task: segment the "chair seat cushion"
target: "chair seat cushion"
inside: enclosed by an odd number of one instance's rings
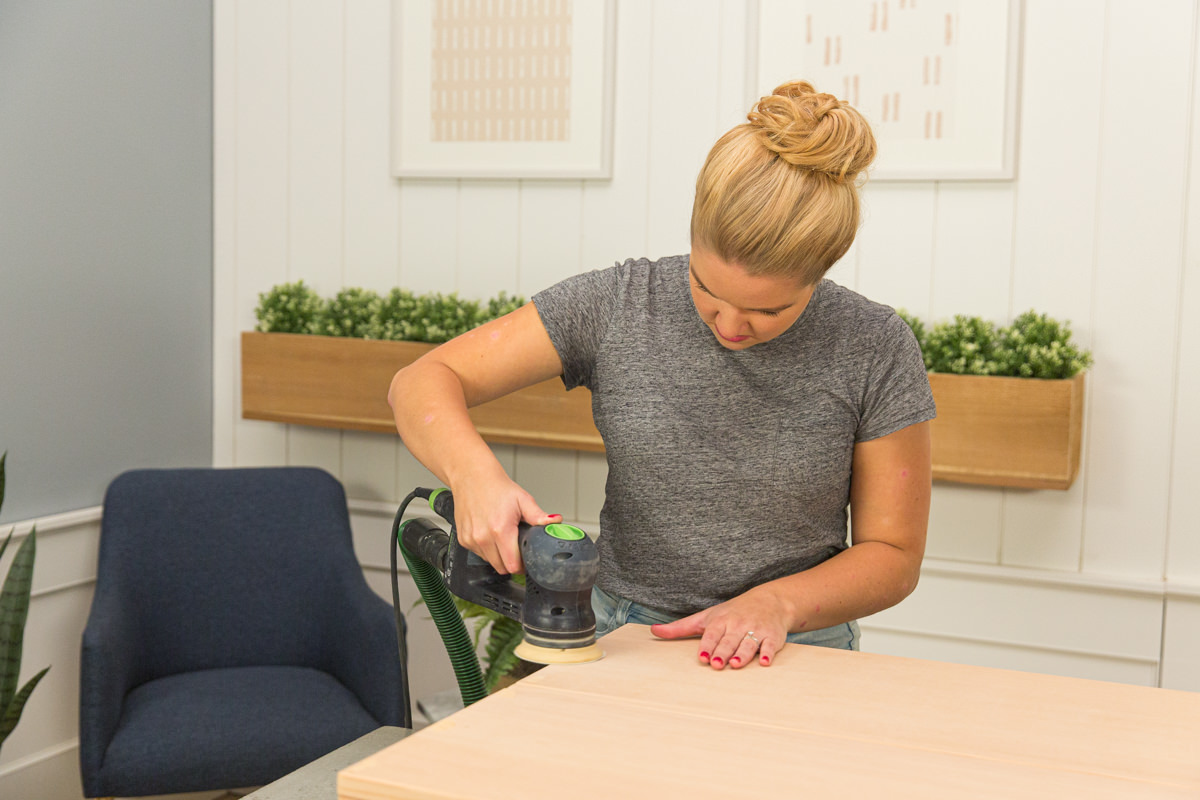
[[[161,678],[139,686],[127,695],[118,728],[105,754],[99,781],[106,795],[130,796],[264,785],[381,726],[350,691],[330,674],[309,668],[289,666],[258,666],[204,670]]]

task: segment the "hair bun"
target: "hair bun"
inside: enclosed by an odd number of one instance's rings
[[[830,94],[817,92],[807,81],[793,81],[777,87],[771,95],[761,98],[748,116],[751,125],[758,129],[762,144],[789,164],[825,174],[840,181],[851,181],[867,168],[875,157],[876,144],[868,123],[857,110]]]

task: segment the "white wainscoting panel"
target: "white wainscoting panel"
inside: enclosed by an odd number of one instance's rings
[[[1074,572],[1079,571],[1083,521],[1083,500],[1086,483],[1082,473],[1069,490],[1056,492],[1013,489],[1004,490],[1005,499],[1002,509],[1003,530],[1000,563],[1009,566],[1049,569]]]
[[[398,223],[400,262],[399,280],[397,285],[418,294],[429,292],[450,292],[456,289],[456,269],[459,259],[460,228],[459,219],[459,182],[409,179],[397,183],[399,195],[400,215]],[[476,220],[467,219],[462,229],[462,236],[469,237],[475,235]],[[471,293],[463,292],[464,296],[484,297],[471,286]]]
[[[363,287],[384,294],[402,283],[399,278],[400,191],[390,175],[391,43],[391,10],[388,2],[354,2],[341,5],[344,15],[344,112],[332,115],[344,125],[344,152],[336,156],[344,160],[343,217],[344,242],[343,265],[344,285]]]
[[[213,429],[212,440],[214,465],[227,466],[234,463],[235,415],[240,408],[238,373],[240,369],[237,270],[237,205],[230,196],[237,183],[236,143],[238,119],[235,97],[240,76],[236,58],[238,34],[237,7],[232,0],[213,0],[213,184],[214,194],[213,217]]]
[[[922,319],[928,319],[931,312],[933,248],[936,213],[937,185],[932,183],[889,182],[867,184],[863,197],[864,222],[857,239],[858,262],[856,290],[872,299],[906,311]]]
[[[342,469],[342,453],[343,431],[303,426],[287,426],[287,464],[295,466],[307,466],[318,467],[345,481]]]
[[[1015,185],[1008,181],[948,183],[938,183],[936,236],[933,246],[933,269],[929,321],[949,320],[957,314],[976,315],[990,321],[1003,322],[1011,316],[1011,292],[1013,225]]]
[[[84,796],[79,768],[78,739],[72,739],[55,748],[40,752],[32,756],[0,766],[0,798],[36,798],[40,800],[75,800]]]
[[[288,101],[289,4],[284,0],[270,0],[264,3],[234,5],[237,26],[235,54],[238,78],[231,97],[223,98],[235,108],[234,141],[219,144],[234,147],[235,173],[232,186],[214,187],[214,192],[227,191],[236,210],[234,268],[236,290],[235,321],[240,330],[252,330],[256,322],[254,314],[259,294],[289,279],[289,173],[291,165],[288,153],[289,110]],[[286,463],[286,427],[279,425],[240,421],[234,424],[233,463],[245,466]],[[235,387],[240,393],[240,373],[235,378]]]
[[[1096,249],[1096,207],[1101,104],[1103,93],[1102,68],[1106,30],[1105,17],[1090,0],[1071,0],[1067,2],[1023,4],[1022,58],[1024,66],[1019,117],[1019,150],[1012,236],[1011,314],[1018,314],[1031,309],[1071,322],[1075,340],[1083,347],[1091,347],[1092,320],[1091,287]],[[1008,490],[1004,492],[1001,564],[1071,571],[1080,570],[1083,529],[1083,507],[1087,481],[1086,460],[1074,486],[1067,492]]]
[[[462,235],[459,239],[458,259],[455,284],[451,287],[467,297],[489,298],[504,290],[513,293],[518,284],[520,251],[520,182],[500,180],[490,181],[464,181],[460,185],[459,208],[459,224]]]
[[[932,494],[926,552],[928,556],[935,558],[989,564],[997,564],[1002,525],[1001,508],[1003,492],[993,487],[981,487],[947,483],[935,483]]]
[[[1101,654],[1090,654],[1041,649],[1019,644],[1011,644],[911,632],[875,626],[868,621],[863,621],[861,650],[880,654],[1039,673],[1148,686],[1154,686],[1157,667],[1155,663],[1141,660],[1117,658]]]
[[[291,280],[303,279],[323,295],[331,296],[344,286],[343,273],[345,154],[344,129],[345,45],[343,9],[336,3],[290,3],[288,7],[287,80],[288,147],[287,192],[288,275]]]
[[[581,261],[583,181],[548,181],[523,181],[519,199],[520,250],[518,260],[518,279],[507,290],[509,294],[519,294],[527,299],[540,290],[555,283],[565,275],[574,274],[585,270]]]
[[[1012,309],[1016,314],[1031,308],[1071,322],[1076,338],[1089,345],[1092,313],[1090,291],[1096,246],[1096,208],[1101,108],[1105,92],[1102,78],[1106,21],[1094,0],[1066,0],[1051,3],[1035,2],[1023,4],[1024,26],[1022,42],[1023,76],[1020,101],[1018,173],[1013,241]]]
[[[1200,586],[1193,586],[1188,593],[1170,593],[1165,601],[1164,620],[1164,639],[1160,685],[1165,688],[1200,691]]]
[[[1054,663],[1077,664],[1080,658],[1096,658],[1103,662],[1134,662],[1146,685],[1154,685],[1161,646],[1162,596],[1161,586],[1097,582],[1044,575],[1031,571],[978,567],[928,560],[916,591],[899,605],[865,619],[863,627],[919,638],[922,643],[951,641],[963,647],[963,659],[971,653],[994,652],[996,647],[1012,649],[1008,667],[1038,671],[1048,660],[1025,659],[1024,651],[1070,655],[1071,659]],[[939,644],[928,652],[946,653],[949,644]],[[912,647],[905,654],[918,655]]]
[[[1089,412],[1088,490],[1083,558],[1084,570],[1161,579],[1164,562],[1175,380],[1174,342],[1177,335],[1185,189],[1193,67],[1195,3],[1143,3],[1136,0],[1115,0],[1106,5],[1108,16],[1102,79],[1105,86],[1101,118],[1096,269],[1092,287],[1097,358]],[[1155,107],[1153,126],[1129,125],[1129,106],[1117,98],[1136,98],[1138,108]],[[1147,170],[1132,153],[1154,153],[1155,162],[1173,167]],[[1161,198],[1161,202],[1146,203],[1148,197]]]
[[[649,252],[648,178],[650,170],[648,142],[651,105],[649,77],[653,60],[652,29],[653,3],[622,3],[617,16],[617,65],[615,94],[613,159],[616,166],[611,181],[585,181],[583,189],[583,223],[581,233],[581,262],[584,270],[603,268],[625,259],[641,257]]]
[[[1192,80],[1191,121],[1193,133],[1190,139],[1185,242],[1182,282],[1179,300],[1179,329],[1175,365],[1177,376],[1173,425],[1171,470],[1167,579],[1200,586],[1200,490],[1200,395],[1200,138],[1195,132],[1200,113],[1200,81]]]
[[[348,497],[389,502],[393,500],[397,478],[396,445],[398,434],[388,434],[354,431],[344,431],[342,438],[342,477]],[[388,387],[380,387],[381,395]]]
[[[688,252],[690,215],[696,177],[714,141],[714,130],[720,110],[718,97],[721,35],[718,0],[656,0],[652,5],[652,64],[648,81],[650,85],[648,187],[648,252],[642,255],[654,258]],[[741,69],[744,64],[729,64],[728,69]]]

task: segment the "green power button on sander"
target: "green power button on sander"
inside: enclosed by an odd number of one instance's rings
[[[519,525],[518,543],[525,570],[525,585],[495,571],[488,562],[460,545],[454,525],[454,500],[449,490],[415,489],[399,508],[392,534],[450,655],[465,705],[486,696],[477,658],[451,594],[497,612],[522,624],[523,639],[514,652],[519,659],[540,664],[585,663],[604,656],[596,641],[591,592],[598,573],[599,557],[595,544],[581,529],[562,523],[543,526]],[[416,497],[427,498],[431,509],[451,526],[448,533],[428,518],[402,519],[407,505]]]

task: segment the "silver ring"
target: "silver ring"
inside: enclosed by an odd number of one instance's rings
[[[750,638],[754,640],[756,644],[760,644],[759,639],[755,635],[753,631],[750,631],[745,634],[744,638]]]

